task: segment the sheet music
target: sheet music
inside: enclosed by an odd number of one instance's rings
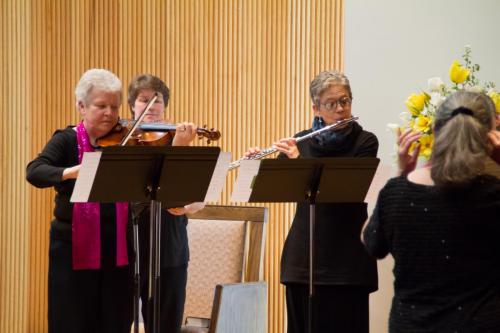
[[[209,186],[205,197],[204,202],[219,202],[221,192],[224,185],[229,166],[231,159],[231,152],[221,152],[219,155]]]
[[[260,166],[261,160],[242,160],[239,170],[238,177],[235,183],[231,199],[231,201],[236,202],[248,202],[252,192],[253,184],[254,180],[258,173]]]
[[[70,201],[71,202],[88,202],[89,195],[92,188],[96,173],[100,160],[102,152],[85,152],[83,156],[81,166],[75,185]]]

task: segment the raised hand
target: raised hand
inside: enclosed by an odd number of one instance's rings
[[[496,163],[500,165],[500,131],[498,130],[492,130],[487,134],[489,139],[493,146],[491,157]]]
[[[398,148],[398,173],[401,175],[406,175],[415,169],[417,162],[421,146],[418,143],[411,154],[409,152],[411,145],[419,139],[422,135],[422,133],[413,131],[412,129],[407,129],[402,134],[399,128],[397,132],[398,136],[397,140]]]

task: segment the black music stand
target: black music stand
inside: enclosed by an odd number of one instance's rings
[[[93,179],[87,179],[91,186],[88,192],[88,198],[74,202],[150,202],[150,247],[149,270],[150,274],[148,299],[153,315],[148,314],[148,325],[152,333],[159,333],[160,257],[161,206],[166,208],[179,207],[195,202],[203,202],[211,181],[220,151],[219,147],[161,147],[139,146],[115,146],[103,148]],[[139,250],[136,246],[136,259],[135,272],[136,288],[134,298],[134,326],[137,331],[140,280],[139,273]],[[134,222],[134,244],[138,246],[137,225]],[[76,189],[79,185],[77,179]]]
[[[309,277],[308,328],[309,333],[313,332],[312,324],[314,287],[315,219],[315,206],[316,202],[331,203],[346,203],[363,202],[370,186],[379,162],[378,158],[302,158],[298,159],[271,159],[262,161],[256,175],[243,175],[247,179],[235,185],[236,191],[242,190],[250,194],[247,200],[237,200],[248,202],[308,202],[310,212]],[[255,163],[256,161],[243,161],[240,173],[245,171],[245,163]],[[248,188],[237,188],[240,186],[247,186]]]

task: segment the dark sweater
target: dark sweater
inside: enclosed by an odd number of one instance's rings
[[[380,192],[376,208],[364,233],[364,238],[367,248],[372,255],[382,259],[390,252],[394,258],[395,291],[390,318],[390,332],[500,332],[500,243],[498,239],[500,232],[500,180],[490,176],[480,176],[468,187],[451,191],[440,190],[436,187],[415,184],[402,177],[391,179]]]
[[[26,179],[33,185],[39,188],[54,187],[56,193],[55,196],[54,219],[51,226],[51,232],[54,238],[68,242],[72,242],[72,230],[71,226],[72,220],[73,205],[70,200],[75,184],[75,179],[62,181],[62,176],[64,169],[78,165],[78,152],[76,131],[72,127],[68,127],[63,130],[57,130],[38,156],[28,164],[26,172]],[[102,267],[114,267],[116,259],[116,212],[115,205],[107,203],[100,206],[101,243],[101,255]]]
[[[367,290],[377,290],[377,278],[376,261],[369,256],[360,240],[361,227],[367,218],[367,207],[365,203],[334,204],[318,203],[316,207],[315,258],[315,274],[314,279],[316,284],[331,285],[349,285],[366,287]],[[292,225],[284,246],[281,263],[281,283],[308,283],[309,273],[309,204],[299,202]],[[300,142],[298,146],[300,154],[299,158],[322,157],[375,157],[378,149],[378,141],[374,134],[363,130],[358,124],[354,122],[353,129],[341,145],[323,147],[318,144],[314,138]],[[311,133],[311,129],[296,134],[295,138]]]
[[[71,225],[73,204],[69,201],[75,185],[75,180],[62,180],[63,169],[78,165],[78,153],[76,132],[72,127],[68,127],[63,130],[56,131],[53,136],[36,158],[28,164],[26,176],[28,181],[37,188],[54,187],[56,192],[55,198],[54,217],[51,231],[57,239],[63,239],[71,243]],[[167,267],[185,265],[189,258],[186,224],[187,220],[186,216],[174,216],[162,209],[162,233],[161,237],[162,251],[162,266]],[[114,261],[116,249],[116,215],[115,204],[101,204],[101,228],[103,261]],[[149,244],[149,206],[140,215],[140,234],[142,255],[147,255]],[[131,248],[132,242],[129,240],[129,257],[132,253]],[[131,225],[129,225],[128,238],[131,238]]]

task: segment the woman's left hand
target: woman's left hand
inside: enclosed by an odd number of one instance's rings
[[[182,207],[170,208],[166,210],[170,213],[170,214],[178,216],[188,214],[193,214],[202,209],[206,206],[204,202],[194,202],[196,203],[189,204]]]
[[[197,134],[197,126],[193,123],[183,122],[185,123],[181,123],[177,124],[176,128],[176,132],[172,143],[173,146],[187,146],[193,141]]]
[[[280,152],[285,154],[289,158],[298,158],[300,154],[296,143],[296,139],[294,138],[285,138],[287,139],[282,139],[274,144],[274,147]]]
[[[168,208],[167,211],[171,214],[177,216],[185,215],[186,211],[185,207],[177,207],[173,208]]]

